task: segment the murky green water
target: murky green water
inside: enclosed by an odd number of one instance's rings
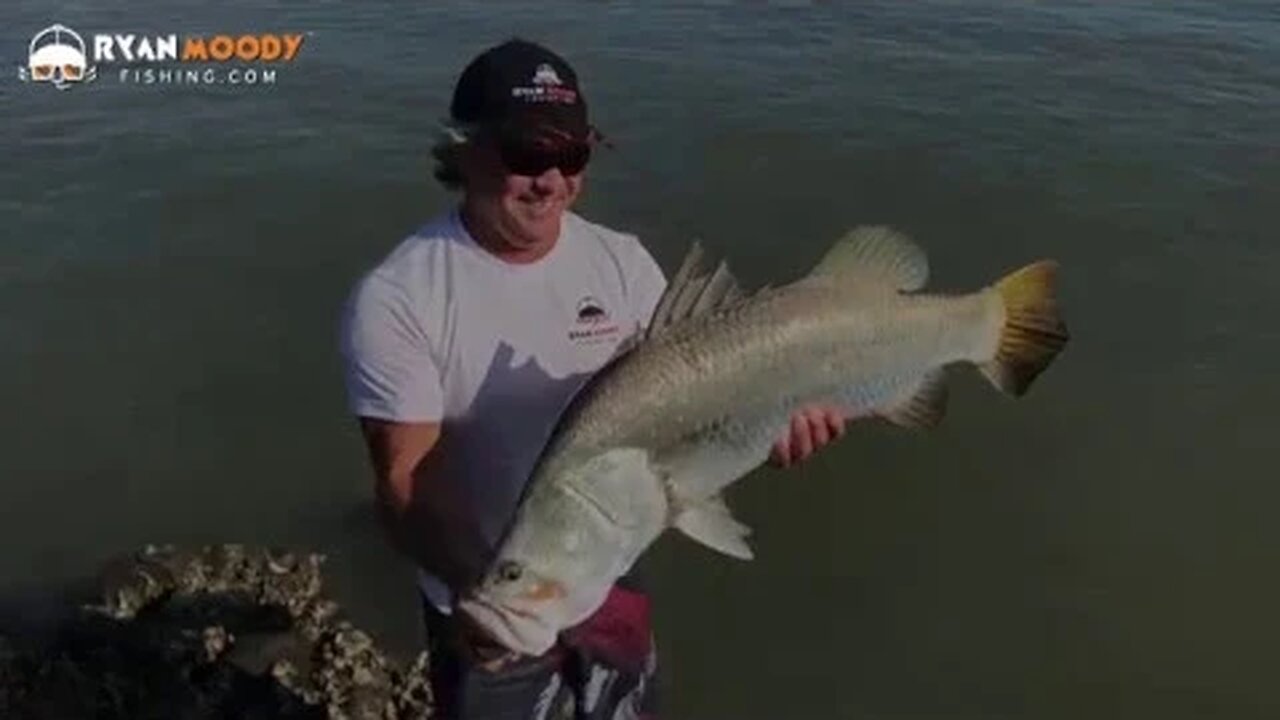
[[[668,704],[675,718],[820,717],[879,718],[1277,717],[1280,701],[1272,679],[1280,636],[1275,428],[1280,198],[1280,9],[1267,2],[718,3],[663,10],[641,2],[272,4],[5,4],[0,16],[0,300],[0,474],[0,580],[15,587],[75,576],[108,555],[148,541],[243,541],[314,545],[329,551],[341,594],[390,642],[409,648],[416,631],[412,582],[365,516],[370,480],[354,424],[345,415],[335,346],[337,309],[355,276],[451,199],[429,179],[429,134],[466,59],[510,34],[523,33],[556,47],[579,67],[597,120],[619,146],[593,165],[583,214],[640,235],[669,269],[694,235],[730,258],[748,284],[784,281],[804,272],[848,225],[887,222],[911,232],[930,252],[935,287],[969,289],[1033,258],[1059,257],[1073,344],[1023,401],[1007,401],[970,376],[958,377],[948,421],[930,436],[867,425],[798,472],[760,471],[735,488],[730,500],[756,531],[757,562],[743,565],[676,538],[664,539],[644,561],[655,583]],[[307,31],[302,55],[268,87],[122,85],[114,68],[67,93],[17,80],[31,34],[56,20],[87,33]]]

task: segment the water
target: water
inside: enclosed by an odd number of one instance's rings
[[[966,290],[1039,256],[1060,258],[1073,344],[1025,399],[1011,403],[969,376],[958,377],[948,421],[930,436],[867,425],[796,472],[761,471],[733,489],[730,500],[755,531],[756,563],[740,564],[673,537],[662,540],[643,562],[655,585],[667,704],[675,718],[1277,717],[1273,649],[1280,643],[1276,472],[1269,448],[1280,396],[1276,229],[1280,220],[1280,8],[1270,2],[1011,2],[725,3],[655,7],[650,3],[395,3],[63,3],[8,2],[0,12],[0,158],[0,393],[7,411],[1,424],[0,584],[17,588],[72,577],[139,543],[237,540],[317,546],[330,554],[338,592],[392,646],[411,648],[417,631],[409,576],[367,519],[370,478],[354,423],[344,413],[333,323],[349,284],[414,226],[452,201],[429,177],[430,127],[445,111],[454,76],[476,51],[523,32],[564,52],[580,69],[595,116],[618,147],[594,164],[582,213],[641,236],[670,270],[694,235],[730,258],[748,285],[786,280],[806,270],[831,240],[854,222],[888,222],[911,232],[930,252],[934,287]],[[112,73],[63,94],[16,80],[30,34],[56,20],[86,32],[307,31],[301,57],[270,87],[123,86]]]

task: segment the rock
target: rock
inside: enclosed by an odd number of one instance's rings
[[[135,554],[109,564],[102,576],[98,596],[59,628],[53,639],[24,649],[0,638],[0,718],[113,718],[182,720],[200,718],[301,718],[421,720],[431,717],[432,699],[426,679],[428,660],[424,652],[404,668],[386,656],[368,635],[343,618],[340,607],[322,594],[322,557],[230,544],[186,550],[168,546],[147,546]]]

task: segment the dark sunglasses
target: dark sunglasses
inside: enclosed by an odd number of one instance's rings
[[[553,167],[558,168],[563,175],[572,176],[582,172],[590,160],[592,151],[591,145],[584,141],[574,141],[549,145],[515,141],[509,141],[499,144],[499,156],[506,169],[512,174],[524,176],[536,176],[541,175]]]

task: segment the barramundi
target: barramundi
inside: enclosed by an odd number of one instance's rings
[[[673,527],[724,554],[749,560],[748,528],[732,516],[721,494],[727,486],[764,463],[798,407],[818,403],[838,406],[848,419],[879,417],[902,426],[932,427],[942,419],[946,403],[946,371],[951,365],[972,364],[1000,391],[1021,396],[1064,347],[1069,337],[1055,297],[1056,261],[1044,260],[1012,272],[990,286],[968,294],[922,293],[929,272],[926,254],[903,234],[883,226],[862,226],[839,239],[806,276],[790,284],[743,293],[724,262],[712,264],[696,242],[669,285],[643,335],[584,385],[564,412],[530,478],[519,507],[482,579],[462,595],[457,607],[474,624],[512,651],[537,655],[551,648],[560,632],[584,620],[602,604],[611,586],[667,528]]]

